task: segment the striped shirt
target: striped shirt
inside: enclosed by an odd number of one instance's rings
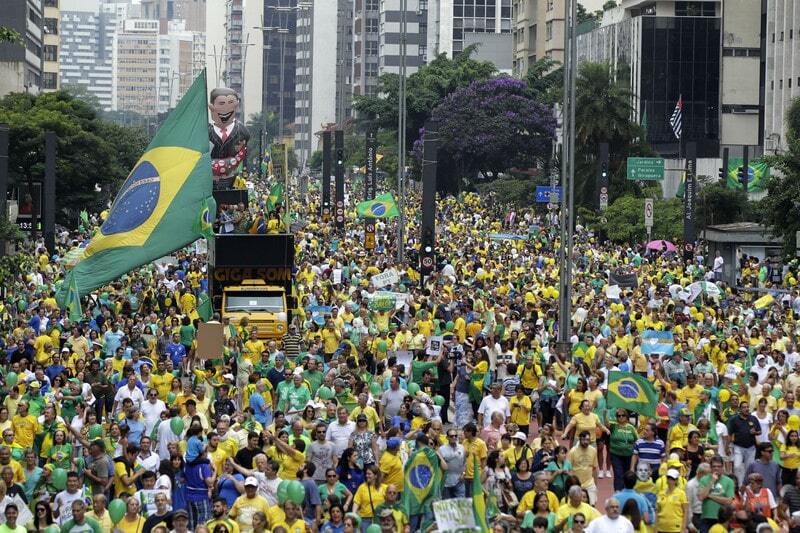
[[[633,453],[639,457],[639,462],[648,464],[652,466],[660,464],[665,454],[665,447],[664,442],[660,439],[656,438],[652,441],[649,441],[643,438],[639,438],[635,443]]]

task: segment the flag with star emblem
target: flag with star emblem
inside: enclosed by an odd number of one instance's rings
[[[201,237],[204,230],[196,221],[212,194],[211,163],[209,149],[205,72],[198,77],[158,131],[122,186],[102,226],[84,249],[79,261],[67,276],[57,296],[58,303],[66,303],[70,288],[74,287],[78,295],[84,295],[97,288],[119,278],[126,273],[186,246]]]

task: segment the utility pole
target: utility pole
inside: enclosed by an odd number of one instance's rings
[[[404,194],[406,128],[406,60],[407,38],[407,0],[400,0],[401,19],[400,24],[400,52],[398,114],[398,142],[397,201],[399,212],[397,232],[397,263],[402,263],[404,259],[405,201]]]
[[[7,198],[8,176],[8,157],[9,135],[9,127],[5,124],[0,124],[0,217],[7,217]],[[6,245],[5,241],[0,240],[0,257],[5,256]]]

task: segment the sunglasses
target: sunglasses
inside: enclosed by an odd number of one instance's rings
[[[579,524],[585,524],[585,521],[583,520],[574,520],[574,523]]]
[[[335,474],[330,474],[325,477],[329,478],[335,478],[338,476]]]

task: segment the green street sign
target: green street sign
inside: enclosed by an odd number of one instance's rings
[[[634,181],[663,181],[664,177],[664,158],[627,157],[627,179]]]

